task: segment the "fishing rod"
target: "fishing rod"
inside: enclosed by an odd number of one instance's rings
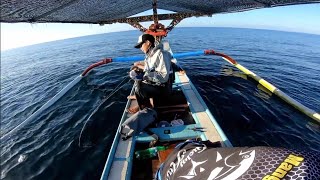
[[[179,58],[191,56],[210,55],[214,55],[222,57],[225,60],[255,80],[260,84],[289,104],[316,121],[320,122],[320,114],[313,110],[303,105],[286,94],[268,82],[238,63],[233,59],[229,56],[222,53],[217,52],[213,50],[202,50],[198,51],[187,52],[174,54],[173,53],[173,58]],[[24,124],[34,119],[39,115],[45,110],[51,106],[62,97],[84,77],[94,68],[98,67],[102,65],[111,63],[112,62],[124,62],[139,61],[144,59],[144,56],[129,56],[131,57],[126,57],[106,58],[98,62],[91,65],[71,82],[59,92],[39,109],[20,124],[10,131],[1,137],[0,136],[0,141],[14,132],[18,129]]]
[[[124,87],[127,83],[131,81],[132,80],[128,77],[130,76],[126,76],[109,94],[105,97],[93,111],[89,116],[83,126],[79,136],[78,142],[78,146],[81,147],[90,147],[93,145],[90,138],[90,133],[91,127],[93,123],[94,119],[94,115],[98,113],[98,112],[105,103],[111,97],[117,92]],[[83,136],[83,135],[87,133],[89,137]]]
[[[78,76],[54,96],[35,112],[31,115],[25,120],[14,128],[2,136],[1,135],[0,140],[2,140],[9,136],[14,132],[18,130],[23,125],[33,120],[37,117],[44,111],[50,107],[61,98],[72,88],[77,84],[93,69],[102,65],[104,65],[113,62],[124,62],[139,61],[144,59],[146,57],[142,56],[132,56],[130,57],[122,57],[110,58],[106,58],[100,61],[89,66],[83,73]],[[196,54],[192,53],[190,53],[194,55]],[[180,56],[183,57],[185,56]]]

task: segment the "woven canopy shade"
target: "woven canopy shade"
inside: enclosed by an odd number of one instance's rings
[[[152,9],[152,0],[1,0],[1,22],[14,23],[18,22],[43,23],[76,23],[99,24],[118,22],[117,20],[126,18],[133,15]],[[185,13],[194,14],[211,15],[221,13],[227,13],[245,11],[260,8],[299,4],[316,3],[320,2],[320,0],[157,0],[157,8],[160,9],[168,10],[183,14]]]

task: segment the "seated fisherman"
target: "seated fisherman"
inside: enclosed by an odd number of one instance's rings
[[[147,107],[152,107],[150,102],[150,98],[158,98],[162,95],[169,94],[171,88],[169,81],[169,75],[171,67],[171,61],[172,55],[168,52],[163,50],[162,44],[155,46],[155,39],[152,35],[148,34],[144,34],[139,36],[138,43],[134,48],[139,48],[144,52],[146,56],[144,62],[139,64],[139,63],[134,64],[139,68],[143,70],[144,73],[142,81],[136,89],[135,87],[135,95],[138,103],[138,107],[129,108],[128,111],[130,113],[134,113]]]

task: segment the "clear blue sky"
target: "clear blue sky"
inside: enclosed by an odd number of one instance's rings
[[[298,5],[261,9],[237,13],[225,14],[219,14],[212,17],[190,18],[184,20],[176,27],[229,27],[252,28],[277,30],[286,31],[310,33],[320,35],[320,4],[309,4],[307,5]],[[131,30],[135,29],[129,25],[125,24],[116,24],[101,26],[97,25],[77,24],[39,24],[17,23],[15,24],[1,23],[1,50],[9,49],[38,43],[87,35],[119,31]],[[140,13],[143,14],[150,14],[151,10],[146,13]],[[159,11],[159,13],[163,13],[166,11]]]

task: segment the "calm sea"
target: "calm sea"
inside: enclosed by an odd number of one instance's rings
[[[105,100],[108,95],[126,76],[131,63],[112,63],[94,70],[57,102],[34,120],[27,123],[1,142],[1,179],[99,179],[125,105],[127,96],[131,89],[133,83],[127,83],[109,99]],[[178,59],[183,67],[234,146],[272,146],[313,150],[320,151],[320,129],[319,125],[258,85],[243,74],[218,57],[202,56]],[[135,31],[96,35],[51,42],[1,52],[1,137],[22,122],[38,109],[90,65],[105,57],[112,57],[142,55],[140,51],[133,48],[140,33]],[[220,28],[175,28],[167,38],[174,52],[186,52],[207,49],[213,49],[228,54],[241,64],[267,80],[296,100],[320,113],[320,36],[307,34],[263,30]],[[92,112],[91,121],[92,131],[82,135],[89,136],[92,142],[90,147],[79,147],[79,138],[82,127]]]

